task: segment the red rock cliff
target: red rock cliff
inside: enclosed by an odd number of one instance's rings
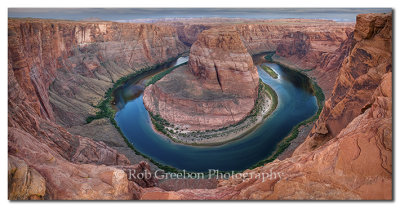
[[[176,192],[167,192],[158,188],[142,188],[154,185],[154,179],[129,181],[125,171],[132,169],[142,172],[150,168],[144,163],[132,166],[126,157],[104,143],[95,141],[90,138],[71,134],[63,127],[55,123],[54,119],[65,125],[83,123],[82,119],[74,120],[82,112],[91,112],[90,103],[97,103],[114,80],[131,72],[135,66],[140,67],[148,63],[156,63],[158,59],[148,55],[154,53],[161,54],[159,60],[170,57],[186,49],[177,38],[175,29],[165,26],[109,23],[86,23],[46,20],[9,20],[8,107],[9,199],[226,199],[392,199],[392,61],[392,14],[369,14],[358,16],[354,39],[350,38],[332,51],[347,50],[349,54],[340,65],[340,71],[331,98],[327,101],[319,119],[309,137],[293,156],[282,161],[278,160],[244,173],[259,173],[282,172],[282,179],[272,178],[272,180],[233,178],[221,181],[217,189],[187,189]],[[270,28],[264,25],[265,31],[244,25],[253,35],[239,33],[249,53],[271,46],[261,39]],[[334,54],[324,54],[322,69],[333,59],[341,60]],[[246,105],[239,103],[239,110],[251,105],[252,98],[248,96]],[[187,67],[185,71],[194,80],[199,79]],[[288,46],[296,49],[299,42],[290,40]],[[198,89],[191,82],[187,82],[188,89]],[[218,113],[229,115],[223,108],[218,108]],[[214,78],[210,90],[217,86]],[[300,45],[309,43],[306,38]],[[307,46],[301,50],[310,51]],[[166,97],[160,101],[169,102]],[[63,120],[56,115],[68,118]],[[136,31],[134,37],[130,31]]]
[[[127,169],[137,169],[139,173],[145,169],[137,165],[131,165],[127,158],[102,142],[96,142],[89,138],[73,135],[68,132],[62,127],[40,116],[28,101],[28,96],[15,78],[13,69],[9,63],[8,74],[9,74],[8,85],[8,153],[11,158],[9,162],[9,184],[14,184],[9,193],[9,199],[13,200],[20,199],[90,199],[136,199],[141,188],[133,182],[128,181],[127,174],[122,170],[113,166],[122,166]],[[26,185],[22,181],[32,181]]]
[[[254,98],[257,96],[258,82],[258,74],[251,57],[241,40],[238,33],[232,28],[221,28],[223,29],[207,30],[200,34],[197,41],[191,46],[189,61],[189,66],[192,72],[197,77],[203,82],[203,86],[210,89],[216,90],[220,89],[224,92],[232,93],[241,96],[249,96]]]
[[[230,199],[245,200],[249,199],[260,200],[285,200],[302,199],[313,200],[317,199],[332,200],[347,199],[360,200],[389,200],[393,198],[392,191],[392,102],[392,50],[391,46],[392,30],[392,14],[365,14],[357,16],[357,25],[354,33],[355,45],[351,49],[349,56],[344,59],[331,98],[326,102],[323,112],[308,139],[297,150],[293,156],[282,161],[278,159],[261,167],[245,171],[246,177],[233,177],[227,180],[221,180],[217,189],[180,190],[176,192],[159,189],[146,189],[142,192],[141,199]],[[271,177],[266,179],[249,177],[250,174],[264,174]],[[316,137],[317,133],[322,137],[322,142]]]
[[[344,58],[348,53],[348,48],[353,44],[349,41],[345,42],[351,34],[354,29],[354,23],[339,23],[328,20],[287,19],[282,19],[278,20],[268,20],[253,22],[237,23],[233,25],[238,32],[248,52],[253,55],[259,53],[269,51],[276,51],[276,55],[273,57],[274,61],[278,62],[291,68],[300,69],[316,69],[308,73],[310,76],[315,77],[318,83],[324,91],[326,97],[330,96],[340,66]],[[184,22],[183,25],[178,26],[180,32],[179,38],[187,43],[193,43],[202,30],[212,27],[216,28],[223,27],[220,20],[216,19],[211,23],[205,20],[194,24]],[[228,22],[224,24],[233,24]]]
[[[370,15],[359,15],[354,33],[354,39],[355,43],[348,55],[344,60],[340,69],[331,97],[327,100],[319,118],[309,136],[296,152],[308,151],[316,147],[334,137],[356,117],[361,114],[370,107],[368,104],[375,89],[381,82],[385,73],[392,71],[392,15],[368,14]]]
[[[225,28],[221,29],[211,29],[202,32],[197,41],[193,44],[191,48],[188,67],[184,66],[175,70],[153,85],[146,88],[143,98],[144,104],[148,110],[154,114],[159,115],[170,123],[182,126],[191,130],[197,130],[218,129],[238,122],[245,118],[250,113],[254,106],[258,93],[258,73],[254,65],[251,57],[244,46],[237,32],[232,28]]]
[[[96,105],[102,98],[106,90],[112,86],[112,82],[127,74],[131,73],[136,69],[155,64],[176,56],[188,49],[179,40],[175,28],[167,26],[157,26],[149,24],[130,24],[107,22],[98,22],[94,23],[66,21],[42,20],[9,19],[8,33],[9,53],[9,59],[17,81],[28,96],[28,101],[39,115],[44,118],[57,121],[65,125],[75,125],[84,123],[84,118],[93,113],[95,109],[91,108],[89,104]],[[68,105],[68,103],[73,103],[75,107]],[[50,93],[47,91],[51,85]]]
[[[113,82],[139,68],[161,62],[176,56],[187,49],[179,40],[175,29],[167,26],[157,26],[149,24],[123,24],[107,22],[88,23],[69,21],[20,19],[9,19],[8,34],[8,127],[9,183],[12,187],[9,191],[9,199],[111,199],[136,199],[142,187],[154,186],[154,177],[147,180],[128,180],[128,169],[139,172],[150,171],[148,164],[144,163],[132,165],[126,157],[104,143],[85,137],[71,134],[59,124],[70,125],[83,124],[84,120],[95,109],[89,105],[96,105]]]

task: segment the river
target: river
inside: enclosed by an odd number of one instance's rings
[[[171,64],[144,76],[128,82],[114,92],[117,112],[115,116],[115,120],[123,133],[138,151],[145,155],[162,164],[186,171],[206,172],[210,169],[217,169],[221,171],[238,171],[246,169],[272,154],[281,140],[286,137],[294,126],[300,122],[314,115],[318,108],[315,95],[313,96],[309,79],[300,73],[288,69],[273,63],[263,63],[259,57],[253,57],[257,66],[259,75],[261,80],[273,88],[276,92],[278,96],[278,105],[275,111],[260,125],[253,131],[242,138],[226,144],[218,146],[192,146],[174,143],[164,136],[157,133],[152,129],[149,115],[143,104],[142,96],[146,81],[155,74],[167,68],[187,61],[188,57],[180,57],[176,62]],[[278,79],[274,79],[261,69],[260,64],[265,64],[270,67],[279,75]]]

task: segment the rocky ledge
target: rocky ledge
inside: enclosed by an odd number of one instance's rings
[[[296,151],[298,153],[307,152],[316,148],[327,142],[339,134],[351,121],[371,107],[370,102],[371,96],[382,81],[385,74],[392,71],[392,14],[366,14],[357,16],[357,21],[354,33],[351,42],[354,42],[353,47],[349,51],[349,55],[343,60],[342,65],[335,83],[331,97],[326,102],[323,110],[320,116],[306,140]]]

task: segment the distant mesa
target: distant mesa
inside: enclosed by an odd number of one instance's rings
[[[97,17],[90,17],[88,18],[83,19],[80,21],[89,22],[102,22],[107,21],[102,19],[101,19]]]

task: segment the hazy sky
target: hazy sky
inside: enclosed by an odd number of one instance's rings
[[[79,20],[92,17],[96,17],[105,20],[128,20],[148,18],[162,18],[181,17],[185,18],[192,17],[221,17],[254,18],[268,19],[287,18],[329,19],[339,21],[355,21],[356,14],[365,13],[374,13],[391,12],[391,8],[314,8],[310,9],[302,8],[244,8],[242,9],[236,8],[165,8],[8,8],[8,17],[28,17],[41,18],[62,19]]]

